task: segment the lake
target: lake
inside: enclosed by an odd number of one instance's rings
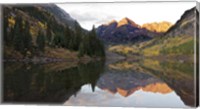
[[[3,103],[13,103],[20,104],[24,103],[31,104],[49,104],[58,105],[81,106],[109,106],[132,107],[191,107],[195,106],[194,69],[192,63],[175,61],[171,60],[163,61],[149,59],[145,59],[138,61],[133,61],[123,60],[115,62],[107,61],[95,61],[87,63],[80,63],[71,67],[69,62],[45,64],[16,63],[4,62],[3,85]]]

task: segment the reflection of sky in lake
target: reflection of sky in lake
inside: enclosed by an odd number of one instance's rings
[[[102,90],[97,87],[95,87],[95,92],[92,92],[91,86],[89,85],[84,85],[76,96],[72,96],[69,100],[64,103],[64,105],[75,105],[94,106],[113,106],[134,107],[176,107],[186,107],[182,101],[181,100],[179,96],[178,97],[174,91],[166,94],[154,93],[150,92],[146,92],[140,89],[131,95],[127,97],[124,97],[118,94],[119,93],[113,94],[109,93],[106,91]]]

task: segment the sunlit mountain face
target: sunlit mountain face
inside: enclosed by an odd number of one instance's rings
[[[105,24],[103,24],[96,29],[98,37],[104,41],[104,42],[117,43],[125,43],[130,42],[134,43],[135,42],[146,41],[152,38],[157,36],[162,35],[162,33],[166,32],[172,25],[172,23],[166,21],[158,22],[146,23],[142,25],[140,25],[135,22],[129,18],[125,17],[124,18],[117,22],[116,20],[112,20],[109,22]]]
[[[172,25],[172,23],[165,21],[161,22],[158,22],[146,23],[141,26],[144,28],[145,28],[150,31],[157,32],[163,32],[163,33],[167,31]]]
[[[130,19],[126,17],[117,22],[116,20],[110,20],[112,21],[106,24],[103,24],[96,29],[97,34],[99,38],[105,42],[114,43],[122,43],[133,42],[131,43],[137,42],[149,40],[153,37],[158,35],[159,33],[152,31],[154,32],[147,30],[149,29],[143,28]]]
[[[122,19],[118,22],[117,27],[120,27],[124,25],[130,25],[134,27],[140,27],[140,26],[130,19],[126,17]]]

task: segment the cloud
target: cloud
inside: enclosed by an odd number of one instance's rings
[[[106,23],[112,20],[117,19],[117,16],[111,15],[105,15],[100,19],[97,20],[99,21],[94,22],[99,25],[102,24]]]
[[[92,26],[95,25],[96,27],[100,25],[108,22],[111,21],[111,20],[116,18],[116,16],[112,15],[108,15],[107,13],[97,12],[90,11],[88,12],[73,11],[69,13],[71,14],[70,15],[79,22],[81,22],[81,26],[86,27],[88,29],[92,29]]]
[[[77,12],[78,11],[74,11],[70,13],[71,15],[72,16],[76,19],[81,22],[92,21],[94,21],[98,19],[93,15],[87,12],[83,13]]]

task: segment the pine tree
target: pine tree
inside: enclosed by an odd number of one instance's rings
[[[84,42],[80,44],[78,53],[78,57],[80,57],[84,56],[85,52],[85,48],[83,47],[85,47]]]
[[[69,44],[71,37],[71,33],[69,28],[67,27],[65,27],[64,34],[65,38],[64,42],[64,46],[65,48],[69,48]]]
[[[44,52],[45,44],[45,38],[44,34],[40,31],[39,31],[36,41],[38,49],[43,52]]]
[[[10,31],[8,35],[9,39],[10,45],[13,45],[14,35],[15,37],[15,32],[14,27],[10,27]]]
[[[52,35],[50,22],[47,22],[46,36],[47,41],[48,45],[52,45]]]
[[[24,50],[23,36],[22,32],[23,34],[23,29],[22,18],[21,17],[17,17],[16,20],[16,22],[14,28],[15,31],[14,30],[14,34],[15,32],[13,42],[14,48],[16,50],[21,52],[21,54]]]
[[[3,19],[3,25],[4,23],[3,27],[4,25],[3,30],[3,34],[5,43],[7,44],[9,40],[8,31],[7,32],[8,28],[8,17],[6,15]]]
[[[81,28],[78,23],[79,22],[75,22],[75,42],[76,40],[75,49],[77,51],[79,49],[80,43],[82,39],[83,33]]]
[[[79,46],[79,56],[83,56],[83,54],[86,54],[92,57],[104,57],[105,55],[104,47],[100,40],[96,37],[96,33],[95,28],[93,25],[93,29],[89,32],[87,36],[84,37],[82,41],[81,46]]]
[[[23,41],[26,52],[29,51],[31,51],[32,47],[32,37],[30,33],[30,25],[28,21],[26,21],[25,24],[24,32],[22,33],[24,33],[24,37]]]

